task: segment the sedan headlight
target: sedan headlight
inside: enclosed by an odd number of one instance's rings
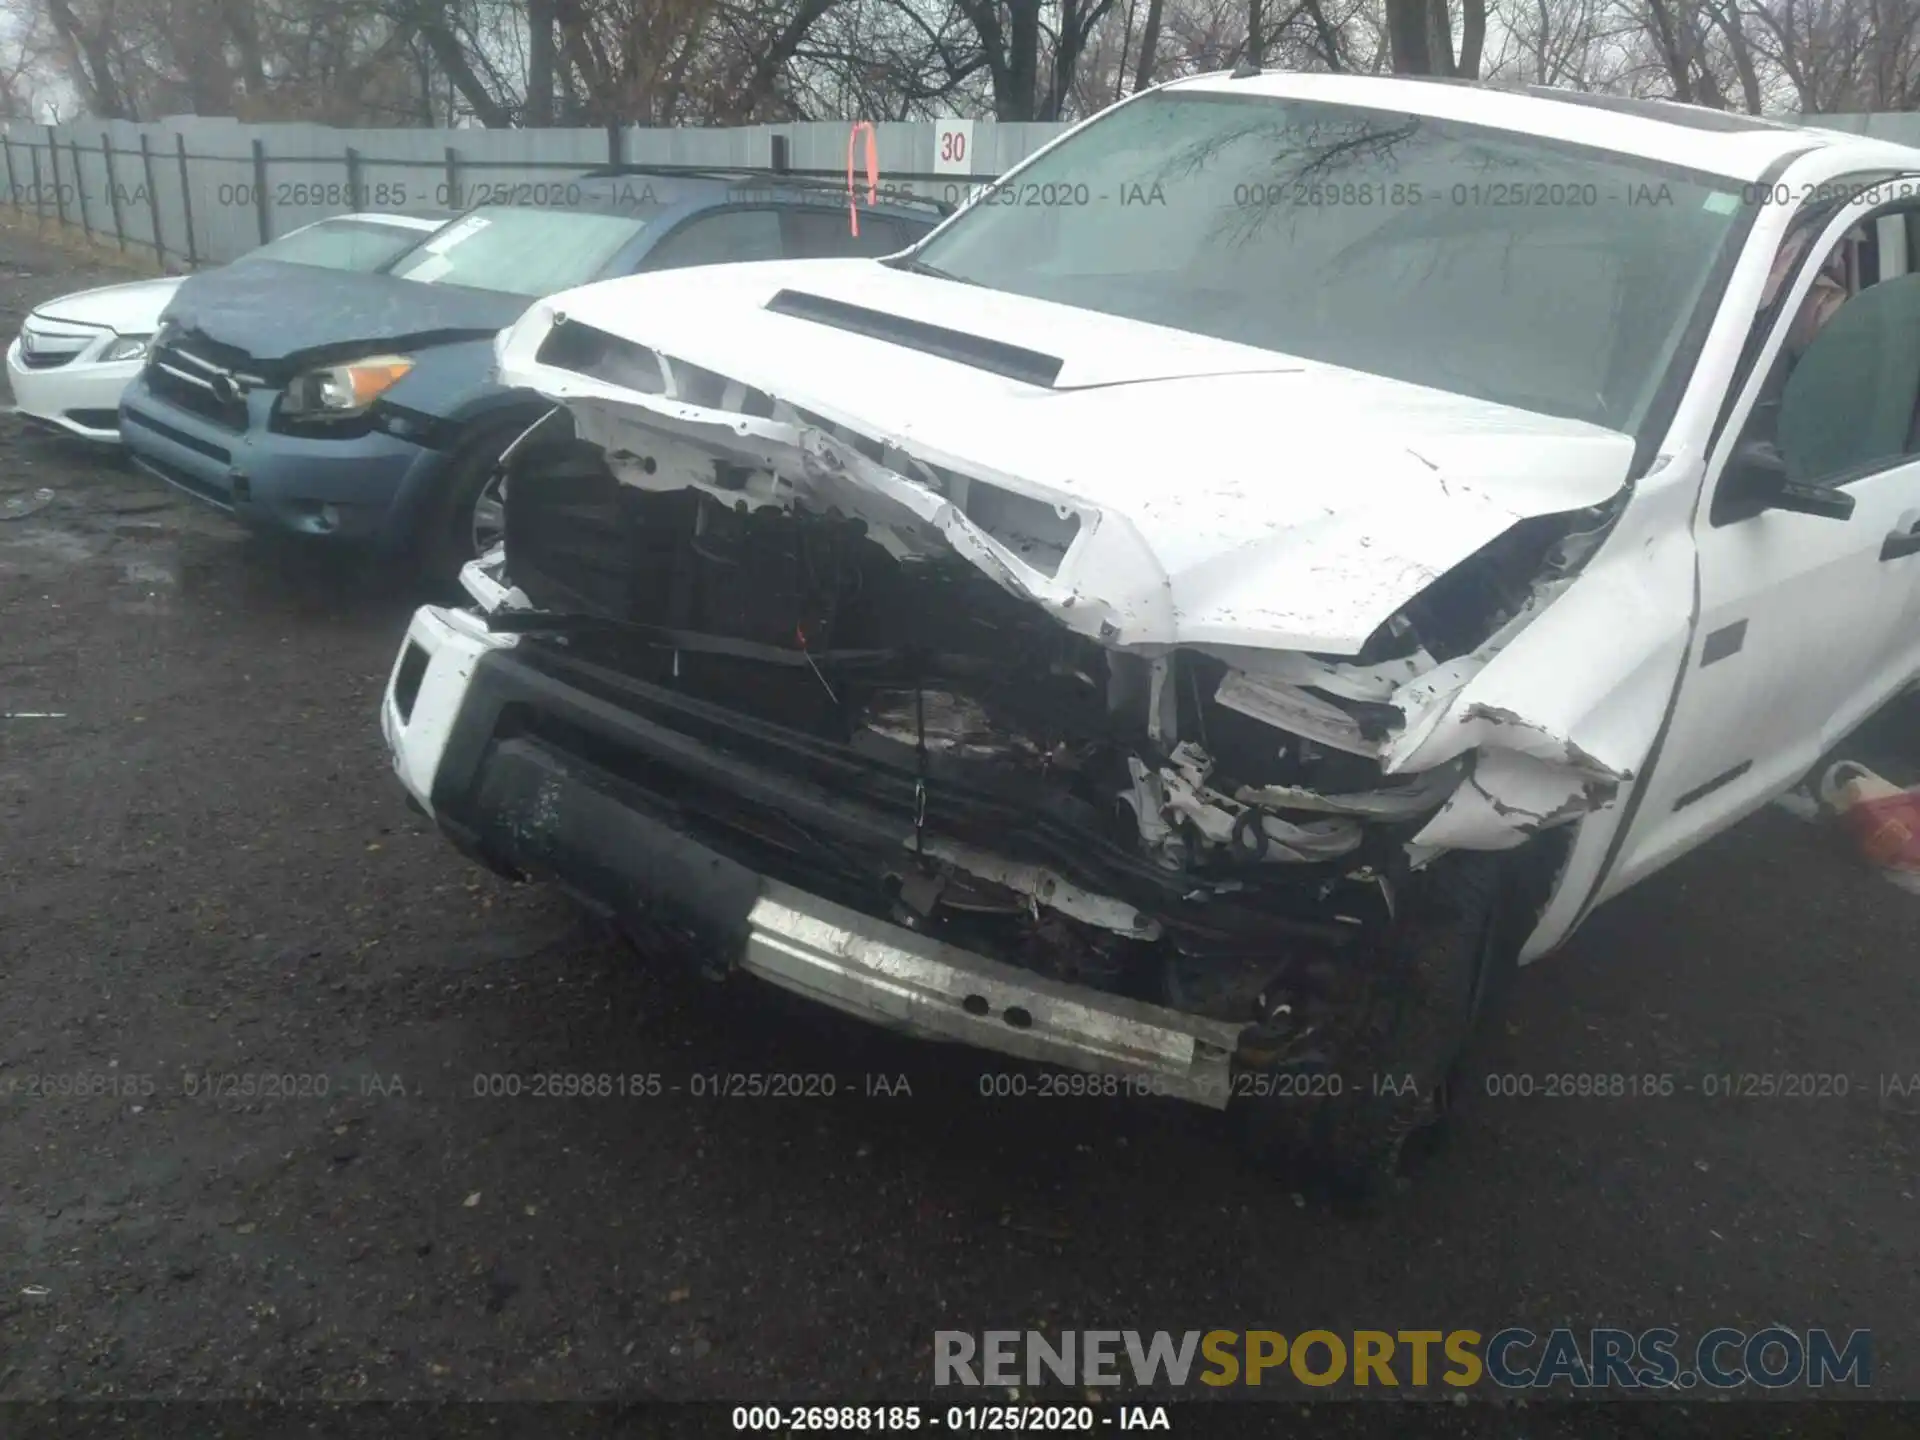
[[[117,335],[99,356],[100,364],[141,359],[147,354],[152,336],[135,334],[131,335]]]
[[[381,355],[310,370],[295,377],[288,385],[280,405],[283,413],[289,416],[311,418],[343,418],[363,413],[377,398],[415,368],[408,356]]]

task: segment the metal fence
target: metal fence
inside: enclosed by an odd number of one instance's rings
[[[1920,112],[1876,112],[1872,113],[1821,115],[1798,117],[1797,122],[1808,126],[1862,135],[1920,148]]]
[[[594,167],[623,162],[690,168],[723,167],[845,181],[853,126],[841,121],[706,129],[343,129],[307,124],[250,125],[222,118],[177,117],[149,124],[118,121],[33,126],[13,121],[0,130],[6,201],[15,208],[148,254],[164,270],[223,263],[300,225],[355,209],[458,211],[489,201],[565,205],[573,178]],[[952,201],[1011,167],[1062,132],[1062,124],[979,121],[883,122],[872,127],[882,184]],[[1920,146],[1920,114],[1880,113],[1808,117],[1806,123]],[[864,181],[864,136],[857,156]]]
[[[305,124],[250,125],[219,118],[179,117],[150,124],[116,121],[31,126],[12,121],[0,133],[6,199],[17,211],[81,229],[90,237],[148,254],[163,270],[223,263],[303,224],[354,210],[457,211],[492,201],[564,206],[578,193],[569,183],[589,169],[619,163],[737,169],[845,182],[853,127],[839,121],[708,129],[344,130]],[[1063,130],[1060,124],[950,121],[883,123],[871,127],[882,185],[951,202],[1017,163]],[[866,179],[866,136],[853,146],[860,182]]]

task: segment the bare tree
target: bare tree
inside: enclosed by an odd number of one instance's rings
[[[957,111],[1016,121],[1080,117],[1162,80],[1231,66],[1244,59],[1295,69],[1502,79],[1651,96],[1756,112],[1789,107],[1807,113],[1920,107],[1920,0],[0,0],[14,7],[14,32],[0,31],[0,106],[32,109],[60,90],[97,118],[141,118],[178,111],[353,123],[528,125],[731,124],[821,117],[907,119]],[[26,95],[28,73],[56,76],[40,100]]]

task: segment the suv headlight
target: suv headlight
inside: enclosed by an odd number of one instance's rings
[[[99,356],[99,363],[109,363],[142,359],[147,353],[153,336],[134,334],[116,336]]]
[[[401,355],[381,355],[314,369],[296,376],[288,385],[280,403],[283,415],[308,418],[345,418],[363,413],[377,398],[415,368],[412,359]]]

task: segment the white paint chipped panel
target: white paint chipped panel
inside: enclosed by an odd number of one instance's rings
[[[631,429],[623,444],[636,449],[650,428],[734,462],[760,466],[820,503],[855,486],[894,502],[1010,588],[1040,601],[1072,628],[1122,646],[1186,644],[1351,654],[1407,600],[1524,517],[1594,506],[1620,491],[1631,460],[1632,441],[1604,429],[1025,297],[980,291],[858,260],[726,266],[604,282],[536,304],[502,343],[502,378]],[[662,399],[541,364],[534,357],[558,312],[782,401],[779,422]],[[764,307],[787,288],[1000,342],[1047,349],[1063,366],[1051,389]],[[924,466],[957,472],[1072,514],[1079,531],[1064,555],[1021,555],[1017,536],[992,537],[926,484]],[[887,467],[859,456],[793,413],[802,410],[891,446]]]

